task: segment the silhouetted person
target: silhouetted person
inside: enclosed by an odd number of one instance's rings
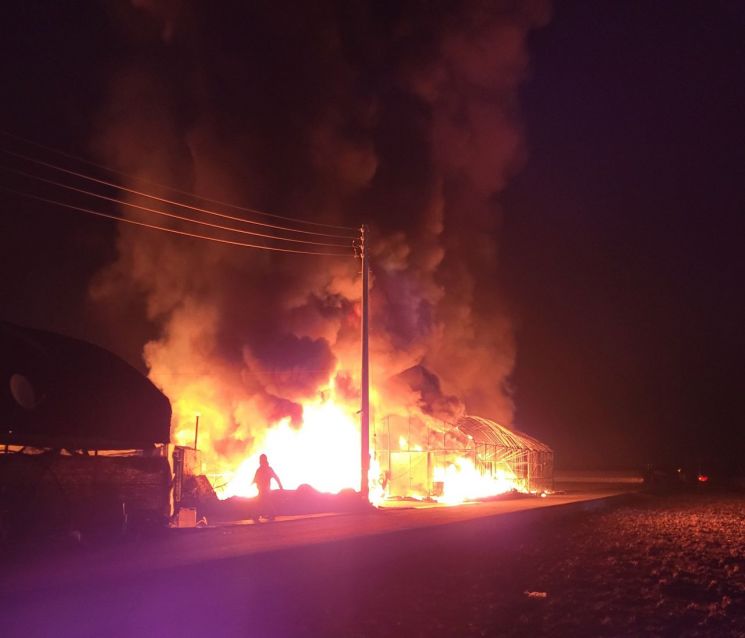
[[[261,515],[270,520],[274,520],[274,509],[271,500],[271,479],[275,480],[280,490],[284,489],[283,488],[281,481],[273,469],[269,466],[266,454],[261,454],[259,461],[260,465],[255,474],[253,482],[258,487],[257,510],[253,519],[258,522]]]

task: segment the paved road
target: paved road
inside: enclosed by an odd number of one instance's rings
[[[361,514],[284,519],[267,524],[247,524],[188,530],[169,530],[154,538],[124,541],[96,547],[28,547],[5,553],[0,569],[0,637],[5,638],[195,637],[260,638],[420,636],[484,635],[471,632],[461,605],[480,582],[498,577],[522,599],[521,577],[523,548],[556,541],[553,531],[568,511],[601,508],[624,489],[456,506],[376,511]]]
[[[149,572],[167,570],[235,558],[362,537],[455,524],[517,512],[578,504],[587,504],[623,493],[623,490],[606,490],[589,492],[466,504],[452,507],[404,508],[399,507],[372,511],[366,513],[278,519],[272,523],[227,525],[202,529],[169,530],[156,537],[95,547],[27,548],[3,560],[3,568],[0,573],[0,597],[11,595],[17,596],[40,589],[52,590],[98,582],[135,577]]]

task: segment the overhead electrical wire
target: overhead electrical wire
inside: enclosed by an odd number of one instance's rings
[[[126,192],[187,209],[243,223],[308,235],[336,238],[351,239],[356,236],[323,233],[290,228],[242,218],[186,204],[127,187],[123,185],[97,178],[47,162],[5,149],[0,149],[1,152],[47,168],[68,174]]]
[[[199,220],[152,208],[132,203],[116,198],[89,191],[15,169],[0,165],[0,170],[8,171],[25,177],[43,182],[61,188],[80,193],[95,198],[101,199],[166,217],[221,230],[259,237],[275,241],[281,241],[325,247],[352,247],[352,243],[333,243],[317,242],[308,240],[288,238],[230,227]]]
[[[125,223],[182,236],[229,245],[276,252],[321,256],[348,257],[353,256],[349,253],[310,251],[255,244],[211,237],[171,228],[164,227],[86,208],[65,203],[13,189],[0,185],[0,189],[17,195],[84,213]]]
[[[142,183],[162,188],[203,201],[250,213],[300,224],[350,231],[357,231],[357,228],[348,226],[324,223],[270,213],[259,209],[242,206],[206,197],[191,192],[141,178],[90,160],[22,137],[0,129],[1,135],[21,142],[98,168]],[[240,218],[236,218],[249,223],[260,223]],[[286,229],[296,232],[310,232],[297,229]]]

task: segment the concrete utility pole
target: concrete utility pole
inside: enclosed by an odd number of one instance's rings
[[[361,232],[360,245],[362,268],[361,336],[361,408],[360,412],[361,422],[361,475],[360,492],[363,499],[369,501],[369,477],[370,461],[369,438],[369,351],[368,347],[369,329],[369,273],[368,254],[366,242],[367,236],[367,228],[363,225],[360,230]]]

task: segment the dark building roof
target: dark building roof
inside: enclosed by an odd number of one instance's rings
[[[22,327],[0,321],[0,443],[29,446],[83,449],[141,449],[169,441],[171,412],[170,402],[150,381],[131,366],[109,351],[89,343],[54,333]]]

